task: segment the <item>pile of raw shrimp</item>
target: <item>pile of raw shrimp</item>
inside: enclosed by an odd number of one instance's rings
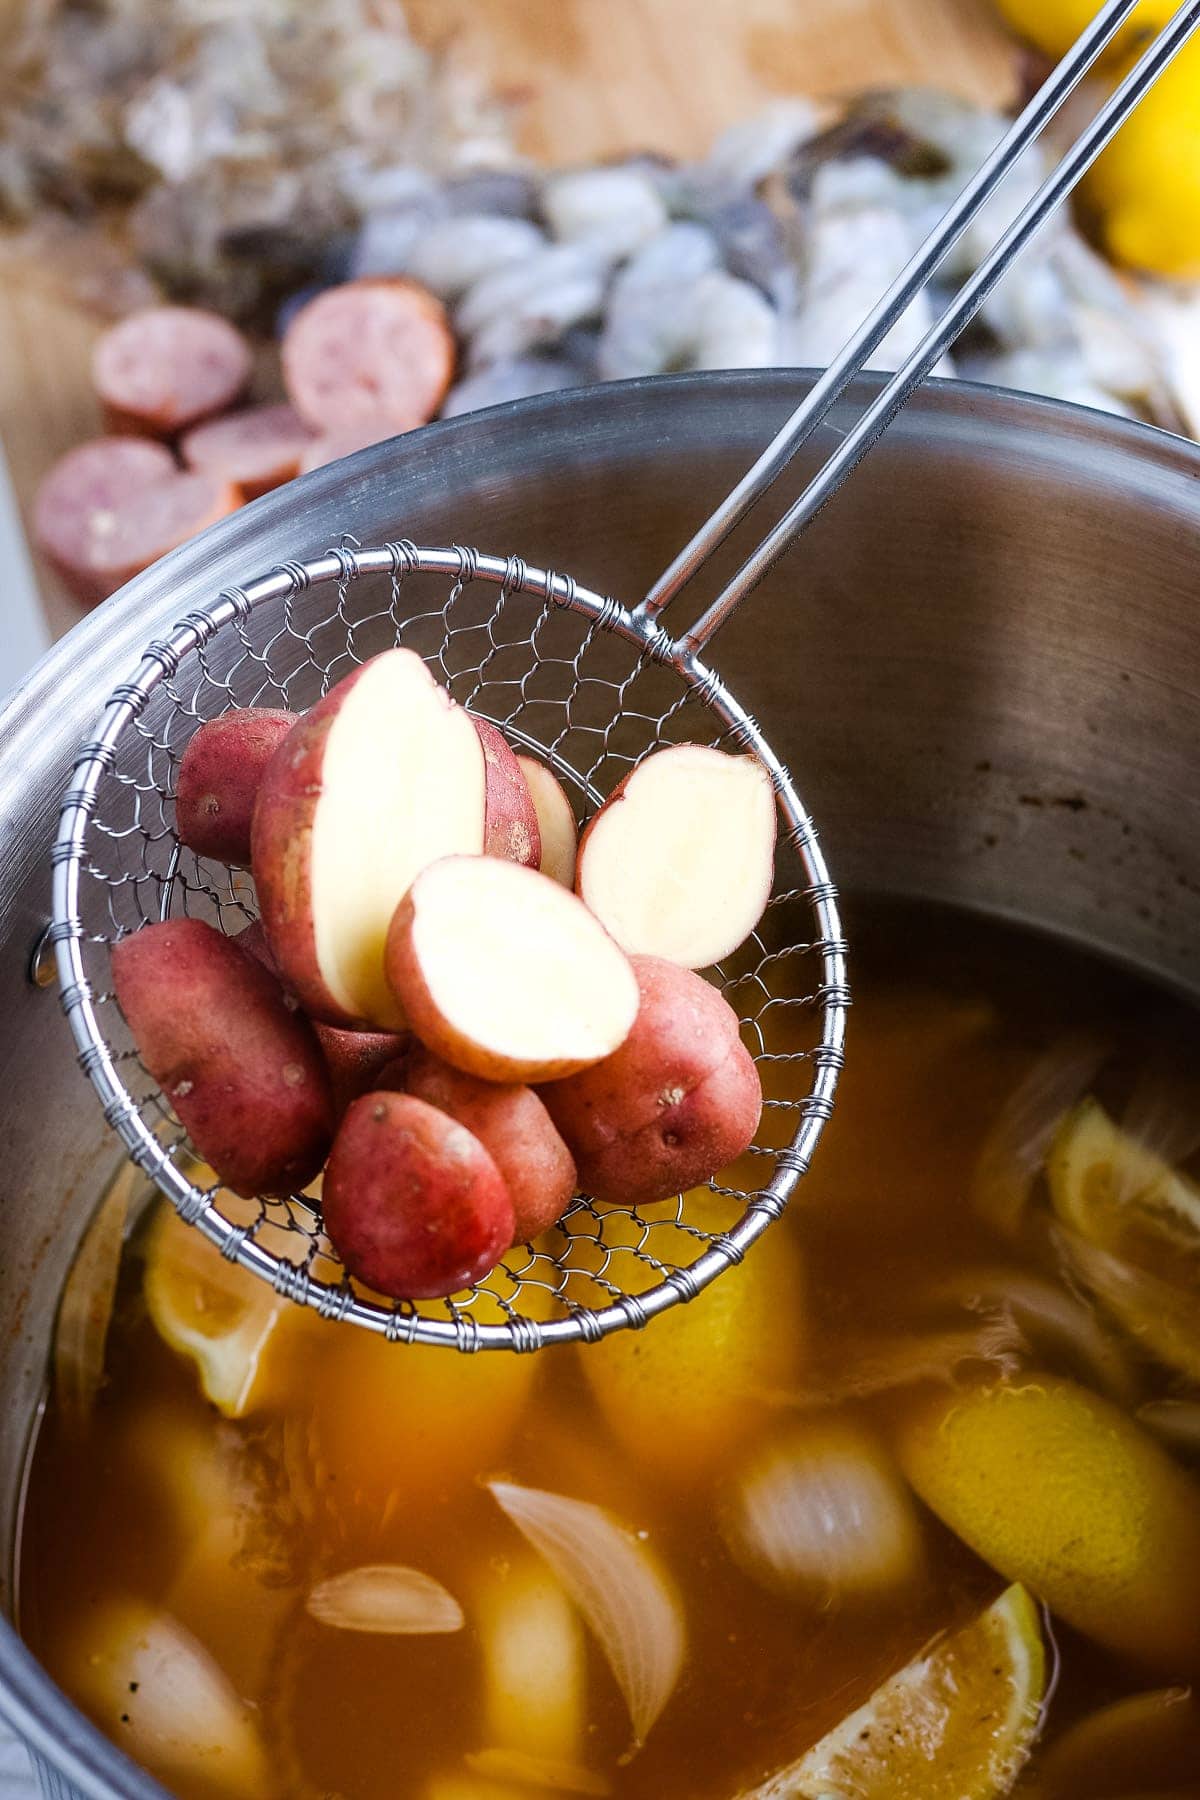
[[[610,379],[696,369],[826,365],[1005,129],[1002,116],[935,93],[906,91],[853,102],[832,127],[805,99],[786,102],[724,133],[702,161],[681,164],[650,156],[555,172],[508,169],[442,179],[408,168],[375,180],[372,205],[336,276],[408,274],[447,301],[460,344],[459,373],[440,410],[448,416],[528,395]],[[938,371],[1077,402],[1200,434],[1200,296],[1119,275],[1091,248],[1064,211],[987,302],[975,327]],[[971,271],[1044,174],[1051,151],[1029,152],[938,274],[949,289]],[[923,333],[942,297],[933,287],[920,294],[873,360],[893,369]]]

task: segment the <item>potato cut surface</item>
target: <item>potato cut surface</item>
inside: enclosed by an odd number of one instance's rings
[[[397,912],[388,946],[388,972],[415,1033],[444,1060],[488,1080],[552,1080],[600,1060],[623,1042],[639,1008],[637,982],[627,958],[581,902],[556,882],[538,872],[494,858],[456,856],[427,867]]]
[[[546,765],[529,756],[518,755],[516,759],[526,780],[536,813],[541,843],[540,871],[569,888],[574,888],[575,878],[578,831],[571,803],[561,783]]]
[[[776,819],[773,788],[767,770],[753,757],[732,755],[701,745],[679,745],[652,754],[628,776],[586,829],[580,846],[576,889],[585,902],[627,953],[657,955],[689,968],[706,968],[734,951],[754,929],[769,899],[773,878]]]
[[[286,983],[314,1016],[332,1024],[365,1023],[387,1031],[399,1029],[404,1021],[382,970],[385,939],[395,907],[425,864],[453,852],[480,852],[484,839],[485,779],[483,752],[473,722],[436,683],[417,654],[401,648],[379,656],[334,688],[291,734],[266,772],[253,819],[253,865],[269,941]]]

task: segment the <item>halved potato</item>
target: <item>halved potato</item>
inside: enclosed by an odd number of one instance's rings
[[[474,723],[483,748],[486,776],[485,853],[537,868],[541,860],[541,843],[538,817],[527,780],[516,756],[499,728],[487,720],[475,716]]]
[[[294,728],[269,763],[260,786],[252,827],[252,862],[264,926],[285,983],[312,1016],[334,1025],[366,1024],[397,1031],[405,1021],[382,968],[384,947],[393,911],[420,871],[430,862],[453,853],[481,853],[484,847],[486,796],[485,756],[475,723],[434,680],[419,655],[401,648],[378,656],[341,682]]]
[[[638,1009],[638,987],[630,962],[584,905],[546,875],[494,857],[449,856],[423,870],[397,909],[387,941],[387,975],[416,1036],[446,1062],[486,1080],[506,1082],[550,1081],[573,1073],[612,1053],[629,1033]]]
[[[573,809],[563,786],[548,767],[533,757],[519,754],[516,759],[526,780],[536,813],[541,841],[540,871],[572,889],[575,881],[578,830]]]
[[[708,967],[734,952],[758,923],[772,891],[777,811],[770,774],[756,758],[730,755],[707,746],[684,744],[651,753],[627,776],[585,830],[579,848],[575,890],[628,953],[659,956],[692,969]]]

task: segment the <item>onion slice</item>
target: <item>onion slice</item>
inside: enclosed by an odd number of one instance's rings
[[[1135,1343],[1153,1360],[1184,1375],[1189,1381],[1200,1382],[1200,1329],[1195,1294],[1106,1251],[1061,1223],[1053,1227],[1053,1241],[1069,1271],[1078,1277]]]
[[[767,1588],[827,1606],[836,1601],[876,1598],[902,1591],[918,1578],[924,1562],[921,1528],[912,1494],[881,1443],[861,1426],[836,1414],[799,1421],[751,1458],[734,1483],[723,1510],[722,1531],[736,1563]]]
[[[602,1797],[611,1793],[611,1784],[605,1776],[576,1764],[561,1762],[510,1749],[490,1748],[465,1756],[468,1769],[486,1779],[567,1794]]]
[[[493,1480],[488,1486],[500,1507],[557,1576],[595,1636],[626,1701],[634,1731],[634,1750],[642,1745],[674,1689],[681,1671],[685,1648],[685,1627],[679,1600],[656,1555],[605,1510],[593,1504],[548,1491]]]
[[[364,1565],[318,1583],[307,1595],[306,1610],[316,1621],[337,1629],[386,1635],[417,1635],[456,1632],[464,1626],[464,1615],[458,1602],[440,1583],[421,1571],[400,1564]]]
[[[64,1287],[55,1329],[54,1352],[55,1393],[60,1414],[70,1431],[79,1432],[87,1425],[102,1381],[107,1337],[114,1306],[122,1251],[131,1199],[138,1183],[143,1179],[135,1165],[129,1162],[121,1168],[105,1194],[84,1235]]]
[[[1047,1279],[1004,1267],[967,1270],[930,1289],[930,1300],[959,1306],[985,1317],[1008,1314],[1034,1345],[1065,1357],[1083,1379],[1125,1407],[1133,1404],[1138,1396],[1138,1381],[1120,1345],[1084,1302]]]
[[[1093,1035],[1072,1034],[1058,1041],[1035,1062],[1004,1103],[984,1141],[970,1180],[969,1197],[975,1213],[1007,1238],[1015,1238],[1023,1224],[1035,1184],[1062,1119],[1086,1091],[1109,1054],[1109,1044]]]
[[[1200,1456],[1200,1402],[1166,1398],[1146,1403],[1137,1409],[1137,1419],[1170,1448],[1188,1457]]]
[[[793,1390],[756,1389],[748,1396],[772,1405],[805,1409],[838,1406],[908,1387],[931,1384],[955,1387],[971,1365],[983,1364],[1002,1376],[1015,1373],[1030,1345],[1013,1318],[999,1314],[971,1327],[929,1332],[917,1337],[907,1334],[838,1338],[836,1358],[825,1369],[818,1365],[806,1385]]]

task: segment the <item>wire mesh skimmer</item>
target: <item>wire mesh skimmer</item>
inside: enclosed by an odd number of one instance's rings
[[[1187,0],[891,381],[694,626],[673,638],[658,617],[782,471],[1007,173],[1132,12],[1137,0],[1109,0],[841,354],[745,477],[633,610],[557,574],[463,548],[421,549],[405,541],[366,550],[350,540],[316,561],[288,563],[219,596],[153,645],[111,698],[94,741],[83,747],[64,801],[55,859],[53,932],[66,1014],[109,1123],[185,1218],[284,1295],[400,1340],[528,1351],[556,1341],[593,1340],[689,1299],[739,1258],[789,1200],[830,1112],[841,1057],[848,992],[837,899],[803,803],[759,726],[700,657],[708,642],[875,441],[1056,205],[1064,198],[1200,21],[1200,0]],[[235,933],[255,916],[252,881],[199,860],[176,838],[172,794],[181,753],[198,723],[233,706],[282,704],[301,711],[362,660],[398,643],[419,651],[455,697],[553,765],[585,818],[639,759],[667,743],[695,741],[754,752],[772,774],[784,827],[775,892],[756,933],[715,975],[738,1012],[763,1078],[765,1109],[755,1144],[724,1185],[645,1209],[600,1208],[580,1195],[554,1233],[511,1252],[481,1287],[443,1302],[379,1302],[347,1278],[321,1232],[319,1193],[245,1202],[200,1178],[178,1122],[141,1064],[110,992],[109,949],[115,938],[151,920],[191,913]]]

